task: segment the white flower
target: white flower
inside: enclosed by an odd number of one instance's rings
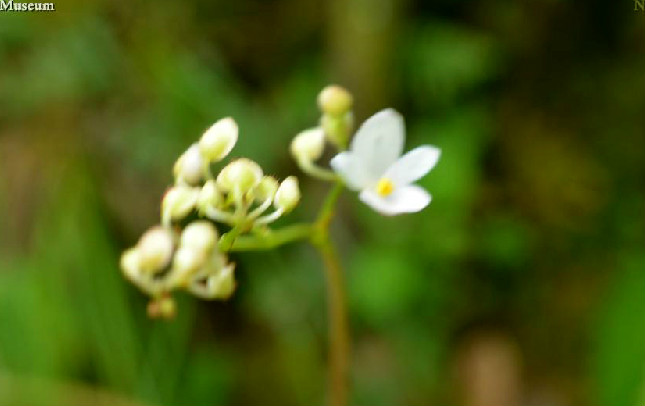
[[[405,135],[404,122],[400,114],[391,109],[384,109],[366,120],[358,130],[351,144],[349,151],[340,153],[332,159],[331,166],[344,180],[348,188],[360,191],[360,199],[377,211],[385,215],[393,215],[420,211],[430,203],[431,195],[421,187],[412,184],[430,171],[436,164],[440,156],[439,148],[426,145],[414,149],[402,156]]]

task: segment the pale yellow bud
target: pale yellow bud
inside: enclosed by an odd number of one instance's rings
[[[202,180],[205,163],[201,156],[199,148],[197,144],[194,144],[186,150],[179,158],[176,162],[173,169],[174,175],[176,179],[180,179],[191,185],[197,184]]]
[[[205,183],[200,192],[197,205],[200,210],[206,210],[207,207],[216,207],[221,201],[222,197],[220,192],[217,187],[215,180],[210,180]]]
[[[236,285],[234,277],[235,264],[228,264],[221,267],[222,268],[213,269],[211,274],[197,278],[188,287],[189,292],[203,299],[228,299],[234,291]]]
[[[336,85],[331,85],[326,87],[319,93],[318,102],[319,107],[324,113],[332,115],[341,115],[346,113],[351,109],[353,102],[353,96],[345,89]]]
[[[171,296],[167,295],[162,295],[161,297],[154,299],[150,301],[147,308],[147,312],[149,317],[155,319],[155,318],[172,319],[176,314],[176,305],[174,300]]]
[[[197,271],[200,267],[204,265],[206,258],[205,252],[189,247],[181,246],[176,252],[173,261],[172,274],[170,278],[174,283],[180,285],[185,284],[189,277]]]
[[[220,273],[213,280],[209,287],[214,298],[225,299],[229,298],[235,290],[234,270],[234,266],[235,265],[231,264],[221,269]]]
[[[173,238],[171,232],[165,228],[157,226],[152,228],[143,234],[137,245],[137,249],[139,258],[139,267],[144,272],[155,272],[164,268],[169,262],[172,256],[173,250]]]
[[[183,218],[193,210],[199,197],[200,189],[179,185],[173,187],[167,191],[163,199],[162,206],[162,216],[164,219],[179,220]]]
[[[285,179],[280,185],[275,195],[274,202],[274,206],[279,209],[281,209],[286,212],[290,211],[296,206],[299,201],[300,197],[300,192],[297,178],[294,176],[290,176]]]
[[[242,193],[246,193],[258,184],[262,178],[263,174],[262,170],[258,164],[246,158],[240,158],[230,163],[225,167],[221,171],[217,178],[217,186],[224,191],[238,191]]]
[[[279,186],[277,180],[271,176],[264,176],[260,182],[253,191],[254,198],[258,201],[263,201],[273,198]]]
[[[123,272],[128,279],[133,280],[137,279],[140,271],[140,259],[139,252],[137,248],[131,248],[122,253],[120,265]]]
[[[160,300],[159,304],[160,316],[165,319],[171,319],[175,317],[176,313],[176,306],[175,302],[173,298],[169,296],[165,296]]]
[[[306,130],[298,134],[292,141],[290,147],[290,151],[297,161],[298,160],[315,161],[323,154],[325,139],[324,131],[321,128],[317,127],[312,129]]]
[[[190,248],[204,252],[208,252],[213,249],[218,238],[215,226],[209,222],[204,220],[200,220],[191,223],[187,226],[186,226],[181,235],[180,240],[180,246]]]
[[[228,155],[236,143],[238,136],[238,126],[232,118],[228,117],[218,121],[214,124],[204,133],[199,142],[199,148],[203,157],[210,162],[218,162]]]
[[[354,124],[353,115],[350,111],[341,115],[334,115],[324,114],[320,120],[320,124],[324,131],[326,138],[339,149],[344,149],[346,146],[350,136]]]

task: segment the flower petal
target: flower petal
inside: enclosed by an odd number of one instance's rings
[[[361,160],[353,152],[341,152],[334,157],[331,161],[330,164],[336,173],[338,173],[345,182],[348,188],[355,190],[360,190],[370,186],[376,179],[372,178],[369,174]]]
[[[397,189],[390,195],[386,197],[381,196],[373,190],[367,188],[361,192],[359,197],[365,203],[381,214],[389,216],[406,213],[418,212],[427,206],[431,200],[431,195],[424,189],[418,186],[407,186]]]
[[[407,185],[421,178],[429,172],[436,164],[441,154],[441,149],[432,146],[426,145],[414,149],[410,151],[397,160],[387,171],[384,176],[392,181],[396,185]]]
[[[369,172],[373,177],[378,178],[386,171],[388,167],[394,163],[401,154],[403,149],[405,134],[405,129],[403,119],[399,113],[392,109],[385,109],[375,114],[364,122],[356,133],[351,144],[351,151],[359,157]]]

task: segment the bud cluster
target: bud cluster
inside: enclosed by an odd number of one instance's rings
[[[206,299],[228,299],[234,291],[234,264],[229,263],[225,252],[229,247],[221,248],[222,241],[226,235],[220,236],[213,222],[222,223],[231,229],[230,234],[240,235],[272,222],[293,209],[299,203],[300,193],[297,179],[291,176],[279,182],[271,176],[265,175],[261,167],[251,159],[241,158],[232,160],[215,175],[211,171],[211,166],[223,160],[230,153],[238,138],[238,126],[232,118],[224,118],[214,124],[178,158],[173,168],[175,183],[164,195],[161,206],[161,225],[152,228],[142,235],[136,246],[125,251],[121,259],[121,267],[125,276],[143,291],[152,297],[148,310],[151,317],[171,317],[176,310],[170,293],[177,289],[183,289],[198,297]],[[196,217],[201,219],[187,222]]]
[[[353,124],[354,120],[352,111],[353,99],[352,95],[345,89],[336,85],[331,85],[323,89],[318,96],[318,104],[322,114],[320,121],[320,125],[323,129],[329,141],[339,149],[345,149],[353,128]]]
[[[192,145],[177,161],[174,168],[175,184],[166,194],[162,203],[162,223],[166,225],[182,220],[194,211],[212,220],[234,226],[245,224],[250,228],[255,224],[266,224],[278,218],[295,207],[300,197],[296,179],[288,178],[281,183],[272,177],[264,175],[262,168],[252,160],[245,158],[235,159],[222,168],[217,176],[213,176],[210,170],[211,164],[219,162],[229,154],[238,139],[238,127],[230,117],[217,122],[206,131],[198,142]],[[262,216],[272,205],[276,209],[273,213]]]
[[[339,150],[345,149],[353,127],[353,116],[352,109],[353,99],[350,93],[341,87],[334,84],[323,89],[318,96],[318,103],[321,113],[319,126],[301,132],[292,140],[290,151],[301,169],[312,176],[327,180],[334,179],[333,173],[317,166],[314,162],[320,158],[323,154],[326,140]]]
[[[121,267],[125,276],[143,291],[154,298],[149,307],[149,315],[157,317],[171,317],[174,313],[174,303],[169,293],[177,289],[184,289],[197,296],[206,299],[227,299],[233,292],[235,284],[233,274],[234,264],[228,263],[226,256],[217,249],[218,234],[214,225],[210,221],[198,220],[187,225],[183,231],[161,226],[155,226],[143,234],[136,246],[125,251],[121,259]]]

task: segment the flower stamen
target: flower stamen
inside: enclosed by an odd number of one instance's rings
[[[376,191],[379,195],[384,197],[388,196],[392,193],[394,189],[394,185],[390,179],[386,178],[381,178],[378,182],[376,186]]]

